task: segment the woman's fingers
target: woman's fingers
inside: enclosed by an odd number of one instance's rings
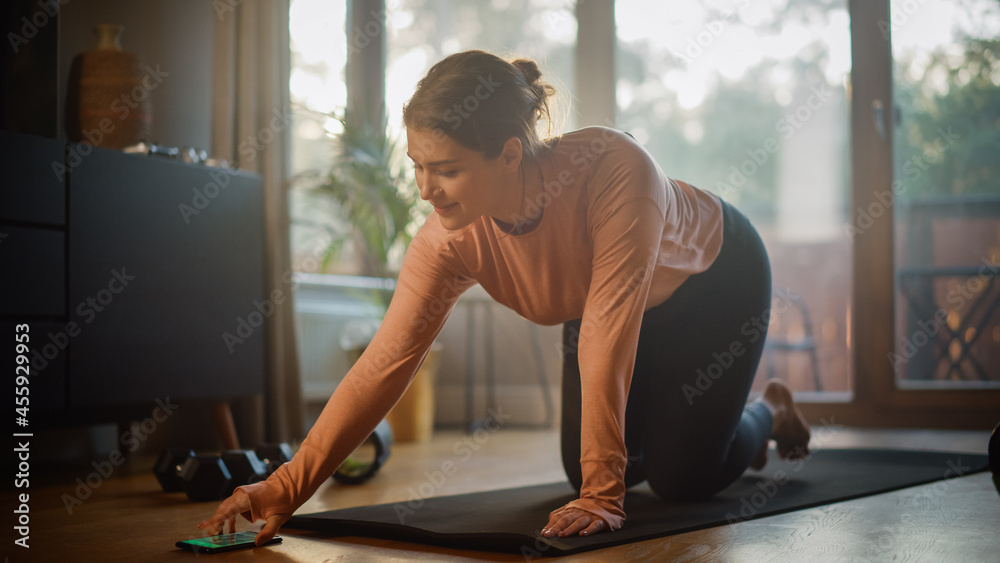
[[[208,519],[199,523],[198,528],[205,530],[208,535],[217,535],[223,533],[225,522],[229,521],[236,512],[234,505],[231,498],[222,502],[217,508],[214,514]]]
[[[591,523],[591,517],[583,515],[579,515],[560,531],[558,533],[559,537],[564,537],[579,533]]]
[[[561,510],[550,516],[550,520],[548,526],[541,532],[548,537],[554,536],[563,532],[581,516],[587,513],[572,509]]]
[[[564,537],[575,534],[586,535],[590,535],[605,529],[603,520],[591,514],[580,510],[570,509],[568,510],[559,512],[550,516],[549,524],[542,531],[542,535],[546,537],[553,537],[555,536]]]
[[[260,546],[272,539],[280,528],[281,525],[289,519],[289,515],[277,514],[268,518],[265,525],[257,535],[255,539],[255,545]]]
[[[229,533],[236,533],[236,523],[238,516],[250,510],[249,496],[241,490],[237,490],[234,494],[220,504],[211,518],[199,523],[198,527],[206,531],[207,535],[218,535],[224,533],[227,522]],[[290,518],[291,514],[276,514],[267,518],[264,526],[258,533],[255,539],[255,545],[262,545],[273,538],[281,526]]]
[[[565,528],[572,520],[567,511],[561,511],[550,514],[549,522],[541,532],[543,536],[552,537]]]
[[[600,531],[604,530],[604,521],[600,519],[596,519],[591,522],[589,526],[579,534],[585,536],[591,535]]]
[[[235,532],[237,516],[250,509],[249,498],[247,494],[241,490],[237,490],[234,494],[222,502],[217,508],[213,516],[197,525],[201,529],[206,531],[208,535],[218,535],[224,533],[226,524],[228,521],[230,531]]]

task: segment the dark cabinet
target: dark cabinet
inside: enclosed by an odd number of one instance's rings
[[[32,404],[68,409],[106,410],[113,419],[115,407],[152,406],[157,399],[226,399],[263,393],[264,384],[263,319],[268,309],[263,287],[264,242],[261,180],[255,175],[100,149],[72,145],[31,137],[0,132],[0,148],[7,176],[17,180],[0,187],[0,264],[3,286],[0,296],[0,329],[10,336],[0,340],[13,342],[13,325],[30,323],[33,361]],[[67,171],[60,183],[50,160],[56,155]],[[12,344],[0,353],[0,360],[13,352]]]
[[[4,292],[5,296],[0,302],[0,315],[35,315],[45,317],[61,317],[65,312],[65,234],[60,230],[56,230],[18,226],[7,226],[0,229],[0,264],[2,264]]]
[[[0,146],[3,150],[2,155],[4,180],[0,193],[0,221],[28,222],[45,226],[63,226],[65,222],[65,142],[27,135],[21,135],[0,131]]]

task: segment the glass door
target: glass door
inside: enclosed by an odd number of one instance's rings
[[[894,149],[894,181],[885,201],[894,202],[895,242],[896,340],[890,361],[898,389],[1000,389],[1000,225],[1000,4],[996,0],[928,1],[918,2],[893,0],[888,25],[893,55]]]
[[[617,95],[619,125],[646,146],[669,176],[716,193],[746,214],[761,234],[771,259],[774,292],[770,317],[768,340],[754,389],[760,389],[768,377],[782,378],[802,398],[814,400],[847,400],[851,388],[851,239],[845,229],[849,196],[849,116],[848,87],[852,64],[849,8],[844,0],[767,1],[707,0],[700,2],[657,2],[617,0],[616,23],[619,42]]]

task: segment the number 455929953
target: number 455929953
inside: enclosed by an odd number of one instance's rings
[[[18,324],[15,328],[15,360],[16,364],[15,371],[15,400],[16,424],[21,427],[28,426],[30,370],[29,348],[28,344],[30,339],[30,327],[26,324]]]

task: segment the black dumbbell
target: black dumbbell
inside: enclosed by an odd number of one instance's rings
[[[154,466],[153,471],[163,491],[168,492],[179,492],[183,490],[182,482],[179,476],[180,470],[186,459],[195,455],[193,450],[186,448],[167,448],[162,451],[157,460]]]
[[[217,455],[197,455],[187,458],[181,468],[179,475],[183,489],[189,500],[198,502],[224,499],[232,493],[233,487],[232,475],[221,457]]]
[[[257,457],[267,465],[265,478],[269,476],[283,464],[292,460],[293,454],[290,447],[287,443],[266,443],[259,445],[256,451]]]
[[[247,450],[227,450],[216,456],[209,455],[189,457],[179,474],[183,489],[191,501],[221,500],[232,494],[237,487],[262,480],[267,477],[267,466],[259,460],[255,452]]]
[[[169,492],[184,491],[191,501],[220,500],[226,498],[239,486],[263,481],[283,463],[290,461],[292,454],[290,446],[286,443],[264,444],[256,452],[249,450],[227,450],[218,455],[196,455],[191,449],[169,448],[162,451],[154,467],[154,473],[164,491]]]
[[[227,450],[218,455],[198,455],[187,458],[179,474],[183,489],[190,500],[195,502],[224,499],[233,493],[237,487],[262,479],[265,475],[266,467],[257,457],[253,451],[243,450]]]
[[[232,476],[232,489],[230,495],[238,486],[262,481],[269,475],[267,463],[259,459],[258,454],[253,451],[245,450],[225,450],[220,456]]]

